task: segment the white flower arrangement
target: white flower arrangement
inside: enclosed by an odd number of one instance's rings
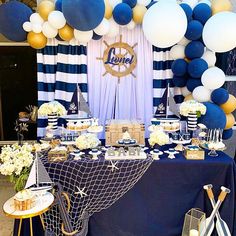
[[[67,112],[64,106],[58,102],[57,101],[53,101],[51,102],[45,103],[41,105],[38,111],[38,114],[42,116],[46,116],[55,114],[59,116],[61,116],[66,115],[66,111]]]
[[[201,115],[205,115],[206,111],[206,107],[205,105],[194,100],[188,100],[190,101],[183,102],[180,106],[180,114],[187,117],[188,115],[192,113],[196,114],[200,117]]]
[[[161,146],[169,143],[169,135],[165,133],[165,132],[160,129],[161,130],[156,130],[150,134],[150,136],[149,141],[148,139],[150,145],[153,146],[156,144],[160,145]]]
[[[95,148],[100,144],[100,140],[98,139],[96,135],[88,133],[84,134],[83,134],[79,136],[76,140],[76,145],[80,150],[87,149]]]
[[[31,166],[33,161],[32,146],[27,143],[21,146],[17,144],[13,144],[12,146],[8,145],[3,147],[0,156],[0,174],[10,177],[10,181],[14,183],[15,185],[15,190],[20,191],[24,186],[26,180],[27,180],[29,172]]]

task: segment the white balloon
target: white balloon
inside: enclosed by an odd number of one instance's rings
[[[91,40],[93,36],[93,32],[92,30],[90,31],[80,31],[75,29],[74,31],[74,35],[77,40],[81,43],[87,43]]]
[[[149,42],[155,46],[160,48],[164,48],[172,46],[180,41],[183,37],[186,31],[187,27],[187,19],[185,14],[182,8],[178,4],[171,1],[164,1],[166,0],[155,3],[151,8],[150,7],[144,16],[143,23],[142,27],[143,27],[144,34]]]
[[[41,24],[41,26],[44,22],[43,18],[37,13],[33,13],[30,17],[30,22],[33,24]]]
[[[188,90],[187,87],[182,87],[181,90],[182,95],[185,97],[191,94],[191,91]]]
[[[225,82],[225,75],[223,71],[220,68],[216,67],[212,67],[208,69],[203,73],[201,80],[205,88],[213,90],[216,89],[220,88]]]
[[[235,28],[236,22],[236,13],[230,12],[221,12],[212,16],[206,23],[203,29],[203,35],[202,33],[203,40],[207,48],[208,48],[212,51],[217,52],[226,52],[231,50],[236,47],[236,32]]]
[[[187,4],[192,8],[193,10],[196,5],[197,5],[198,1],[199,0],[185,0],[181,2]]]
[[[151,0],[137,0],[137,4],[146,6],[150,4],[151,2]]]
[[[193,91],[192,95],[194,99],[195,100],[199,102],[206,102],[211,100],[211,95],[212,91],[208,89],[203,86],[199,86],[197,87],[193,90]]]
[[[185,58],[185,46],[180,45],[176,44],[178,45],[173,46],[170,51],[170,56],[173,60],[180,59],[180,58],[183,59]]]
[[[189,44],[190,40],[186,39],[188,38],[183,37],[178,43],[179,45],[186,46]]]
[[[62,12],[58,11],[53,11],[49,14],[48,19],[48,21],[51,26],[57,29],[60,29],[64,27],[66,23],[66,20]]]
[[[215,66],[216,61],[217,59],[215,53],[209,50],[206,50],[203,55],[202,58],[203,59],[207,62],[209,68]]]
[[[110,26],[109,19],[108,21],[105,17],[100,24],[94,29],[94,32],[99,35],[104,35],[108,33],[109,31]]]
[[[125,25],[127,26],[127,29],[132,30],[136,27],[136,24],[132,19],[129,24]]]
[[[28,21],[24,23],[23,26],[22,26],[25,31],[28,32],[32,31],[32,26],[31,22],[28,22]]]
[[[40,24],[32,24],[32,30],[34,33],[38,33],[42,32],[42,25]]]
[[[109,1],[111,6],[114,8],[116,8],[114,7],[120,3],[122,3],[122,0],[111,0]]]
[[[48,38],[55,38],[57,36],[58,32],[58,30],[53,27],[48,23],[50,22],[45,22],[43,25],[42,30],[43,34]]]
[[[112,38],[116,37],[119,33],[119,25],[115,22],[113,18],[112,18],[109,20],[110,26],[109,32],[105,35],[107,36],[111,38]]]

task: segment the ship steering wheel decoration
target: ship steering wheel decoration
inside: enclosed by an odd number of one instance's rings
[[[133,72],[136,66],[137,62],[137,57],[135,51],[134,53],[134,49],[137,45],[137,43],[136,43],[132,46],[124,42],[122,42],[122,35],[120,35],[120,41],[109,45],[105,40],[104,43],[107,47],[104,53],[102,58],[97,58],[98,60],[102,60],[106,71],[103,75],[104,76],[109,73],[113,76],[117,77],[119,82],[120,82],[120,78],[126,76],[130,74],[135,78],[136,78],[136,76]]]

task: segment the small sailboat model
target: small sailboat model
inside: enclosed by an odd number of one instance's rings
[[[52,189],[54,184],[53,183],[48,173],[38,156],[38,154],[36,151],[36,156],[30,172],[27,182],[25,186],[25,189],[29,189],[32,191],[36,192],[47,191]]]

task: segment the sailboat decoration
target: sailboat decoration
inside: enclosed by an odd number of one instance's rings
[[[78,85],[77,85],[73,95],[72,98],[67,114],[68,115],[75,115],[79,113],[79,111],[82,111],[86,113],[90,116],[91,116],[91,112],[85,99]],[[79,94],[79,100],[78,97],[78,92]]]
[[[54,184],[53,183],[47,171],[41,161],[39,157],[38,158],[38,154],[36,151],[35,158],[35,159],[32,166],[27,182],[25,186],[25,189],[29,189],[32,191],[45,191],[50,190],[52,189]]]

